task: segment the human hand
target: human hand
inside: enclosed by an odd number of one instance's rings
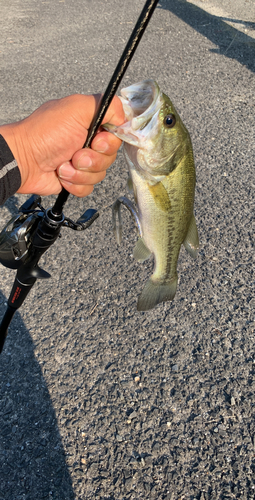
[[[17,161],[21,175],[21,186],[18,192],[28,194],[32,193],[42,195],[58,194],[63,187],[69,192],[79,197],[84,197],[91,193],[95,184],[102,181],[105,177],[107,168],[114,162],[121,141],[112,134],[105,131],[99,131],[93,140],[90,148],[82,149],[87,136],[87,132],[96,110],[101,95],[82,95],[76,94],[61,99],[49,101],[41,106],[31,115],[20,122],[0,127],[0,134],[4,137]],[[122,124],[124,120],[124,113],[120,99],[115,96],[105,116],[103,123]]]

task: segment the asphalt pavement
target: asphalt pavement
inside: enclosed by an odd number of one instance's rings
[[[42,267],[52,274],[51,280],[39,280],[13,321],[0,361],[0,500],[7,500],[148,500],[212,500],[235,499],[250,500],[255,498],[255,406],[255,341],[254,322],[255,290],[254,259],[255,223],[254,128],[255,54],[253,2],[200,1],[199,6],[183,0],[161,0],[123,81],[123,86],[148,78],[156,79],[160,87],[173,101],[192,138],[197,174],[195,213],[200,239],[200,252],[195,261],[182,249],[178,265],[179,283],[175,300],[140,314],[136,309],[137,298],[152,269],[152,262],[137,264],[131,255],[137,236],[130,217],[126,214],[123,243],[118,248],[111,227],[111,205],[119,195],[126,194],[127,169],[121,151],[105,180],[84,200],[70,196],[64,213],[76,220],[88,207],[100,209],[100,218],[84,233],[63,229],[61,238],[42,259]],[[1,76],[0,124],[22,119],[45,101],[74,93],[96,93],[105,89],[144,3],[138,0],[48,0],[0,0],[0,46]],[[15,273],[1,266],[0,312],[2,316]],[[27,198],[22,194],[9,199],[0,212],[1,227]],[[223,9],[227,16],[206,8],[207,3]],[[52,206],[54,196],[43,199],[44,207]]]

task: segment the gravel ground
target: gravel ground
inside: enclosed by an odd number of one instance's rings
[[[125,193],[127,170],[121,153],[105,179],[85,201],[70,196],[64,212],[75,219],[89,206],[100,208],[101,215],[91,228],[81,235],[64,229],[62,237],[42,259],[42,266],[53,275],[51,280],[38,282],[12,323],[0,362],[0,500],[90,500],[133,500],[144,499],[193,500],[254,499],[255,443],[254,317],[255,295],[254,259],[254,69],[254,39],[230,26],[222,20],[183,0],[161,0],[123,82],[127,85],[148,77],[156,78],[161,88],[171,97],[192,136],[197,170],[195,213],[202,247],[195,262],[182,250],[178,263],[179,283],[175,300],[142,314],[136,311],[137,297],[152,269],[152,263],[137,264],[131,256],[136,236],[131,219],[125,214],[124,242],[117,248],[111,229],[111,205],[118,195]],[[23,118],[46,100],[77,92],[95,92],[104,90],[144,3],[137,0],[82,0],[48,1],[28,0],[0,0],[1,16],[0,54],[1,58],[1,88],[0,123]],[[14,273],[2,267],[0,309],[3,315]],[[0,214],[1,228],[27,196],[19,195],[8,200]],[[49,207],[54,199],[44,198],[44,205]]]

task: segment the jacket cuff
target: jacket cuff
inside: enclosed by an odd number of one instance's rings
[[[14,157],[11,150],[8,145],[4,138],[0,134],[0,206],[11,196],[16,193],[19,188],[21,184],[21,177],[17,162]]]

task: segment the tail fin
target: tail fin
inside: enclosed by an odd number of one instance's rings
[[[178,278],[176,274],[170,282],[161,283],[154,281],[150,278],[146,283],[144,288],[138,300],[137,307],[137,311],[144,311],[149,310],[153,308],[158,304],[162,302],[169,301],[173,300],[176,292],[177,286],[177,282]]]

